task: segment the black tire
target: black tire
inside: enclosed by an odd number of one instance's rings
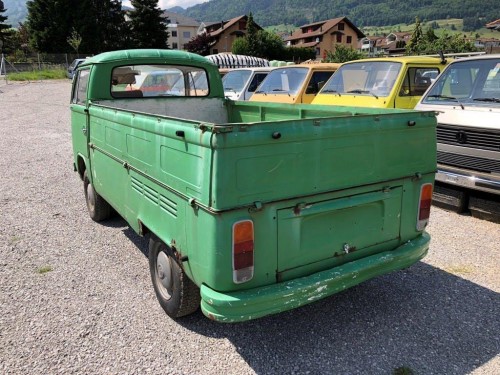
[[[112,208],[95,190],[88,178],[86,169],[83,176],[84,192],[87,206],[90,218],[97,222],[104,220],[110,217],[112,212]]]
[[[500,223],[500,197],[490,194],[472,193],[469,202],[469,208],[473,217],[483,220],[492,221],[490,222]]]
[[[444,186],[436,182],[434,188],[432,200],[433,205],[444,209],[450,211],[457,213],[463,213],[467,209],[468,197],[466,191],[457,187],[449,186]]]
[[[157,238],[155,236],[151,236],[149,244],[149,263],[152,282],[158,301],[164,310],[170,317],[174,319],[194,313],[198,309],[200,302],[200,295],[199,288],[188,278],[179,264],[173,250]]]

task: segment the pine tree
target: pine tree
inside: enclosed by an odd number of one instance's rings
[[[2,50],[4,50],[8,48],[8,41],[11,35],[10,31],[11,25],[6,24],[7,17],[2,14],[6,11],[6,10],[2,1],[0,0],[0,39],[2,46]]]
[[[58,53],[71,52],[72,48],[66,41],[74,25],[75,11],[79,9],[79,0],[69,0],[58,2],[51,0],[33,0],[27,2],[28,13],[27,24],[30,31],[30,45],[36,50],[40,52],[53,53]]]
[[[31,32],[30,39],[31,46],[39,52],[54,53],[72,52],[72,48],[68,41],[74,31],[81,37],[80,51],[86,54],[93,54],[127,47],[129,31],[125,18],[125,12],[121,10],[121,0],[67,0],[63,1],[45,0],[33,0],[27,2],[28,12],[27,24]]]
[[[421,24],[419,19],[417,16],[415,24],[415,27],[409,42],[408,43],[406,47],[406,52],[408,55],[412,55],[417,54],[421,51],[421,45],[424,40],[424,38]]]
[[[258,30],[254,21],[252,13],[250,13],[248,17],[247,23],[246,28],[247,26],[247,32],[246,37],[248,45],[248,54],[252,56],[261,57],[260,55],[260,51],[258,39]]]
[[[157,7],[158,3],[158,0],[131,0],[131,4],[134,8],[129,14],[130,19],[132,48],[169,48],[168,42],[169,34],[167,30],[168,19],[163,16],[163,11]]]

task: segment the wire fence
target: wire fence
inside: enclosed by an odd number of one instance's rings
[[[67,53],[63,54],[54,54],[38,53],[28,54],[20,53],[22,54],[11,55],[9,56],[1,55],[1,60],[0,75],[5,75],[5,74],[30,71],[40,71],[50,69],[67,69],[74,59],[88,57],[84,54],[71,54]]]

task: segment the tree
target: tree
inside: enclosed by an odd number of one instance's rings
[[[349,61],[362,59],[364,56],[362,53],[350,47],[348,47],[342,44],[337,44],[333,52],[328,51],[326,57],[325,62],[340,63]]]
[[[260,50],[259,46],[260,42],[258,35],[258,30],[256,25],[253,19],[252,13],[250,13],[248,17],[246,28],[247,28],[247,32],[245,38],[247,42],[248,46],[248,51],[247,55],[253,56],[260,57]]]
[[[421,46],[424,39],[422,28],[419,18],[417,16],[415,23],[415,27],[410,39],[410,40],[406,46],[406,52],[408,55],[417,54],[420,52],[420,46]]]
[[[73,29],[71,34],[67,39],[67,41],[70,46],[74,49],[78,56],[79,56],[78,50],[82,41],[82,38],[74,28]]]
[[[88,53],[97,53],[115,49],[126,48],[129,34],[124,12],[121,9],[121,2],[117,0],[67,0],[63,1],[45,0],[32,0],[27,2],[28,13],[27,26],[30,31],[30,45],[39,52],[56,53],[71,52],[71,47],[67,40],[74,30],[80,35],[81,39],[79,50]]]
[[[213,39],[205,32],[192,38],[189,42],[184,45],[184,49],[189,52],[196,53],[203,56],[206,56],[210,54],[210,49]]]
[[[163,11],[157,7],[158,0],[131,0],[131,4],[134,8],[129,14],[130,19],[132,42],[134,48],[169,48],[168,41],[169,35],[167,28],[168,19],[163,16]]]
[[[8,47],[9,40],[12,34],[10,30],[11,29],[11,25],[6,24],[7,17],[2,14],[7,11],[6,10],[2,1],[0,0],[0,42],[1,46],[0,51],[4,49],[8,49],[9,45]]]

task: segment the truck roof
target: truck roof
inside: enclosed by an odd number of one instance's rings
[[[102,53],[86,60],[81,66],[104,63],[116,62],[121,60],[129,62],[135,59],[141,60],[142,59],[149,59],[153,60],[157,59],[161,60],[165,59],[174,60],[189,60],[194,63],[215,66],[214,64],[204,57],[199,55],[183,51],[175,50],[151,49],[131,49],[127,50],[123,50],[107,52]]]
[[[441,58],[437,57],[423,56],[398,56],[396,57],[388,57],[370,58],[359,60],[355,60],[344,63],[346,64],[360,62],[360,63],[367,62],[377,61],[384,62],[399,62],[405,64],[413,63],[432,64],[437,64],[441,63]]]

